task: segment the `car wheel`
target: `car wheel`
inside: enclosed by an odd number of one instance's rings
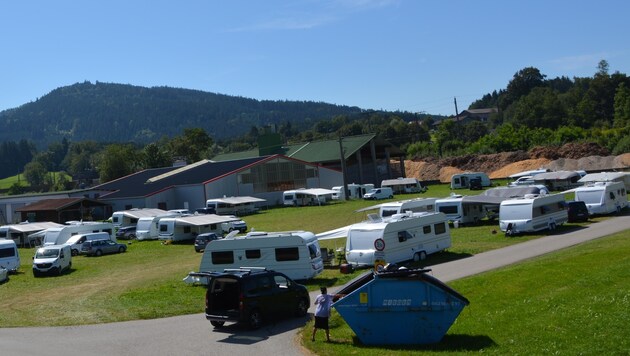
[[[79,254],[78,250],[74,249],[72,250],[71,251],[71,255],[73,256],[77,256]]]
[[[212,325],[217,328],[221,327],[225,324],[224,323],[223,321],[216,321],[212,320],[214,321],[210,321],[211,325]]]
[[[298,317],[302,317],[306,315],[308,312],[309,305],[307,301],[304,299],[300,299],[297,304],[296,312],[296,316]]]
[[[124,253],[125,252],[125,248],[121,246],[121,248],[120,246],[118,252],[120,253]]]
[[[102,251],[100,250],[96,250],[95,252],[95,256],[97,256],[97,257],[102,255]]]
[[[259,310],[252,310],[249,315],[248,320],[249,327],[252,329],[258,329],[262,324],[263,318],[262,320],[262,315]]]

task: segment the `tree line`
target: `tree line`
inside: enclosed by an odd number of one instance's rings
[[[233,138],[214,139],[204,128],[184,128],[179,136],[171,138],[164,136],[149,143],[107,143],[91,140],[72,142],[66,139],[51,143],[45,150],[39,151],[30,141],[4,142],[0,147],[0,162],[5,162],[5,168],[1,172],[4,177],[22,171],[29,184],[41,190],[61,190],[69,187],[69,179],[63,174],[53,175],[49,172],[64,172],[76,179],[99,178],[102,183],[143,169],[171,166],[174,160],[180,159],[190,163],[222,153],[246,150],[257,147],[258,137],[270,130],[280,133],[288,143],[293,143],[374,133],[407,152],[407,158],[439,157],[474,154],[483,154],[530,149],[536,146],[558,146],[571,142],[595,142],[613,154],[630,153],[630,81],[626,75],[618,72],[609,75],[607,61],[601,61],[594,76],[590,78],[557,78],[549,80],[538,69],[530,67],[519,70],[509,82],[506,88],[486,95],[472,104],[469,109],[495,107],[499,110],[486,121],[474,120],[464,123],[425,114],[401,112],[366,111],[337,115],[311,123],[307,128],[290,120],[263,127],[252,124],[244,135]],[[24,187],[14,186],[10,193],[23,192]]]

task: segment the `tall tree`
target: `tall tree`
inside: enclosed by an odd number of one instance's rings
[[[540,73],[539,69],[532,67],[527,67],[514,74],[513,79],[509,82],[505,93],[499,101],[499,107],[503,110],[523,96],[527,95],[535,87],[543,86],[546,75]]]
[[[617,88],[614,100],[614,127],[620,128],[630,126],[630,89],[623,83]]]
[[[138,162],[135,148],[130,144],[113,144],[105,147],[104,151],[99,154],[98,164],[99,170],[99,175],[101,182],[105,182],[125,176],[135,172],[138,167]]]

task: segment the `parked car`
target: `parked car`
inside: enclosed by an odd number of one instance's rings
[[[1,266],[0,267],[0,283],[2,283],[8,279],[8,270],[5,268]]]
[[[104,254],[118,253],[122,253],[127,250],[127,246],[123,244],[110,240],[99,240],[87,241],[82,244],[81,253],[82,254],[90,256],[100,256]]]
[[[568,218],[568,222],[584,222],[588,221],[589,215],[588,209],[585,202],[581,201],[568,201],[567,204]]]
[[[202,233],[204,234],[199,234],[195,239],[194,243],[194,247],[196,252],[201,252],[205,250],[206,245],[212,241],[219,239],[218,235],[214,233]]]
[[[68,245],[49,245],[37,249],[33,259],[33,263],[32,268],[34,277],[37,277],[43,274],[61,275],[65,271],[69,271],[72,266],[72,256],[71,247]]]
[[[119,239],[131,240],[136,238],[136,226],[126,226],[118,229],[116,233],[116,238]]]
[[[210,277],[206,295],[206,306],[205,311],[206,319],[217,328],[223,326],[225,322],[235,322],[244,323],[254,329],[260,327],[266,319],[270,319],[285,315],[306,316],[310,303],[310,298],[306,287],[293,281],[284,274],[262,268],[243,268],[236,270],[227,270],[223,272],[210,272],[204,273]]]

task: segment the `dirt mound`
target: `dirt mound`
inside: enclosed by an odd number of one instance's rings
[[[582,170],[591,171],[617,169],[624,169],[630,167],[630,153],[617,156],[610,156],[608,150],[594,143],[570,143],[559,147],[537,147],[527,152],[521,151],[500,153],[487,155],[470,155],[440,159],[434,158],[427,158],[421,161],[405,161],[406,176],[418,178],[423,181],[433,181],[438,180],[445,183],[449,182],[453,174],[469,171],[486,172],[491,179],[505,178],[512,174],[524,171],[547,168],[553,171],[570,170]]]

